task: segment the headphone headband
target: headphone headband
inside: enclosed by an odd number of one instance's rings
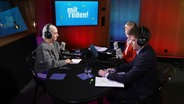
[[[46,30],[49,31],[50,27],[50,24],[47,24],[47,26]]]
[[[146,27],[142,26],[140,28],[140,32],[137,42],[138,45],[142,47],[143,46],[147,43],[148,43],[149,37],[149,32],[148,34],[149,31]]]
[[[50,25],[52,24],[47,24],[46,30],[45,33],[45,37],[49,39],[53,36],[52,35],[50,31]]]

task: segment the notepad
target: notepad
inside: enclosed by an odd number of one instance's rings
[[[98,87],[124,87],[124,84],[122,83],[118,83],[120,82],[110,80],[104,77],[95,77],[95,86]]]
[[[66,74],[62,73],[53,73],[49,79],[58,80],[63,80],[65,78]]]

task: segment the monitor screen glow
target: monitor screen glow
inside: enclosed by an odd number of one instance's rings
[[[0,38],[3,37],[16,34],[17,33],[28,30],[28,29],[22,16],[21,12],[20,12],[18,7],[16,7],[0,12]],[[17,26],[19,27],[16,27]]]
[[[94,25],[98,25],[98,1],[55,1],[55,14],[56,26],[75,26]]]

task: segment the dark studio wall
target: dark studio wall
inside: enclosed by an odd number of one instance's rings
[[[16,33],[12,34],[8,34],[4,37],[0,37],[0,60],[1,78],[0,76],[1,81],[1,85],[0,90],[2,98],[1,101],[7,103],[5,104],[9,104],[18,94],[28,83],[32,78],[28,69],[26,65],[25,60],[26,55],[36,48],[37,44],[36,40],[36,36],[34,32],[35,30],[33,25],[34,19],[33,6],[33,0],[1,0],[0,3],[1,4],[0,8],[0,12],[2,12],[10,9],[16,7],[18,7],[23,18],[22,21],[24,21],[27,27],[27,30],[23,31],[17,31]],[[12,13],[12,17],[10,14],[9,18],[14,21],[13,26],[11,22],[12,21],[7,21],[7,23],[4,21],[0,21],[1,26],[0,29],[0,36],[2,32],[2,31],[6,29],[8,30],[6,31],[10,31],[13,29],[15,30],[14,26],[16,21]],[[19,24],[22,24],[17,22],[18,23],[20,27],[18,29],[24,28]],[[19,17],[16,18],[20,19]],[[5,27],[8,26],[7,28]]]
[[[7,45],[1,47],[0,50],[0,55],[1,59],[0,61],[1,77],[1,92],[1,96],[3,96],[3,98],[2,100],[6,102],[10,102],[27,84],[32,78],[32,77],[28,69],[27,68],[25,60],[26,55],[35,49],[37,45],[36,40],[35,34],[32,34],[25,37]]]

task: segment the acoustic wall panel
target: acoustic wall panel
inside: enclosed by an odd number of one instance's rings
[[[171,57],[180,58],[184,58],[184,40],[183,42],[184,36],[184,0],[174,0],[176,1],[170,0],[142,0],[141,8],[140,23],[142,25],[144,25],[150,28],[152,36],[150,42],[150,43],[155,50],[158,56],[165,57]]]
[[[110,17],[110,40],[113,41],[125,41],[126,39],[126,37],[124,31],[124,27],[125,23],[129,21],[133,21],[137,23],[138,24],[139,24],[139,20],[140,8],[141,0],[111,0],[111,4]]]

